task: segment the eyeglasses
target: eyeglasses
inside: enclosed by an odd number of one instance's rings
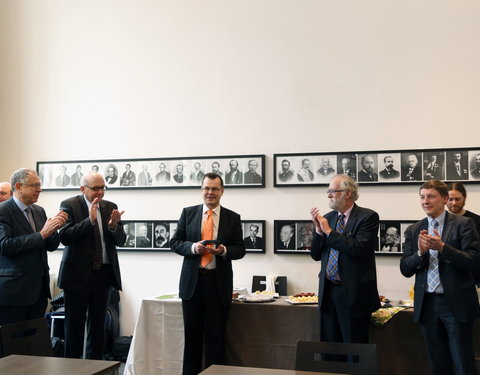
[[[41,183],[30,184],[26,183],[22,183],[22,185],[29,186],[29,187],[33,187],[35,189],[39,189],[43,186],[42,185]]]
[[[92,187],[87,185],[83,185],[86,187],[96,192],[103,191],[107,189],[107,186],[103,185],[105,186],[94,186]]]
[[[204,192],[209,192],[218,193],[221,189],[216,187],[210,188],[206,187],[203,187],[200,189]]]
[[[344,192],[347,191],[342,189],[342,190],[327,189],[326,192],[327,195],[334,194],[340,192]]]

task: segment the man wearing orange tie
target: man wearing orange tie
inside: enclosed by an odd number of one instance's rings
[[[203,179],[201,188],[204,204],[183,208],[176,231],[171,241],[171,249],[184,257],[180,280],[179,295],[182,300],[182,305],[184,320],[185,342],[183,364],[183,375],[198,375],[202,370],[203,342],[206,346],[205,367],[215,364],[225,364],[224,342],[226,322],[232,296],[233,284],[233,274],[231,261],[243,258],[246,252],[243,239],[240,215],[219,205],[224,191],[224,185],[221,177],[213,173],[207,173]]]

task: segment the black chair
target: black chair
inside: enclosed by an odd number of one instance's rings
[[[276,278],[275,285],[275,292],[282,296],[287,296],[287,277],[285,276],[279,276]],[[266,276],[253,276],[252,283],[252,288],[251,290],[253,294],[256,291],[264,291],[266,288]]]
[[[54,356],[54,352],[51,343],[47,322],[45,318],[38,318],[36,319],[9,324],[4,325],[0,327],[0,338],[3,350],[3,355],[5,356],[13,354],[21,355]]]
[[[376,349],[376,344],[341,343],[333,342],[299,341],[297,347],[295,369],[301,371],[320,371],[335,373],[344,373],[356,375],[377,375],[378,371]],[[322,357],[326,355],[337,355],[348,356],[350,362],[341,362],[325,360]]]

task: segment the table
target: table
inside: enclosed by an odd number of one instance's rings
[[[251,367],[276,368],[290,370],[294,369],[297,342],[301,340],[319,340],[319,321],[317,305],[307,305],[297,306],[291,305],[282,298],[272,303],[232,303],[226,329],[226,361],[228,365]],[[180,375],[182,371],[183,341],[183,321],[181,303],[179,299],[162,300],[154,299],[145,299],[142,303],[125,369],[125,375]],[[382,327],[371,327],[370,334],[372,343],[377,345],[378,368],[379,374],[398,375],[413,373],[428,373],[428,365],[424,342],[418,325],[413,322],[413,308],[401,311]],[[474,328],[475,346],[476,356],[480,358],[480,320],[476,320]]]
[[[118,375],[120,362],[116,361],[90,360],[65,358],[15,355],[11,355],[0,359],[0,373],[3,375],[20,375],[24,374],[47,375],[62,375],[66,374],[73,375],[83,375],[87,374],[96,375]]]
[[[212,365],[207,369],[200,373],[200,375],[333,375],[329,372],[310,372],[290,370],[272,369],[245,367],[230,366]],[[334,375],[343,375],[337,373]]]

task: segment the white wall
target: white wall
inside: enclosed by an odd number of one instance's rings
[[[323,188],[273,188],[272,154],[288,152],[324,152],[478,146],[480,111],[480,65],[479,34],[480,3],[473,1],[360,1],[229,0],[205,1],[125,0],[0,0],[0,90],[1,156],[0,180],[8,179],[13,170],[24,166],[35,167],[35,161],[253,154],[267,155],[266,189],[226,189],[222,204],[240,213],[243,219],[267,219],[267,255],[250,254],[235,263],[235,286],[250,286],[252,274],[288,275],[289,292],[316,291],[319,265],[307,256],[273,255],[273,219],[309,219],[308,209],[316,204],[325,212],[328,208]],[[174,254],[121,252],[120,257],[124,286],[121,321],[123,334],[132,334],[141,299],[176,289],[182,258]],[[177,219],[183,206],[201,202],[199,190],[157,190],[153,191],[109,191],[106,196],[126,211],[124,219]],[[377,210],[383,219],[418,219],[422,217],[415,186],[361,187],[359,204]],[[399,258],[377,257],[379,293],[394,299],[405,298],[412,280],[403,279],[398,270]],[[52,215],[61,201],[74,193],[44,191],[39,202]],[[468,208],[480,212],[480,186],[469,185]],[[62,253],[57,251],[48,257],[53,272],[57,271]]]

